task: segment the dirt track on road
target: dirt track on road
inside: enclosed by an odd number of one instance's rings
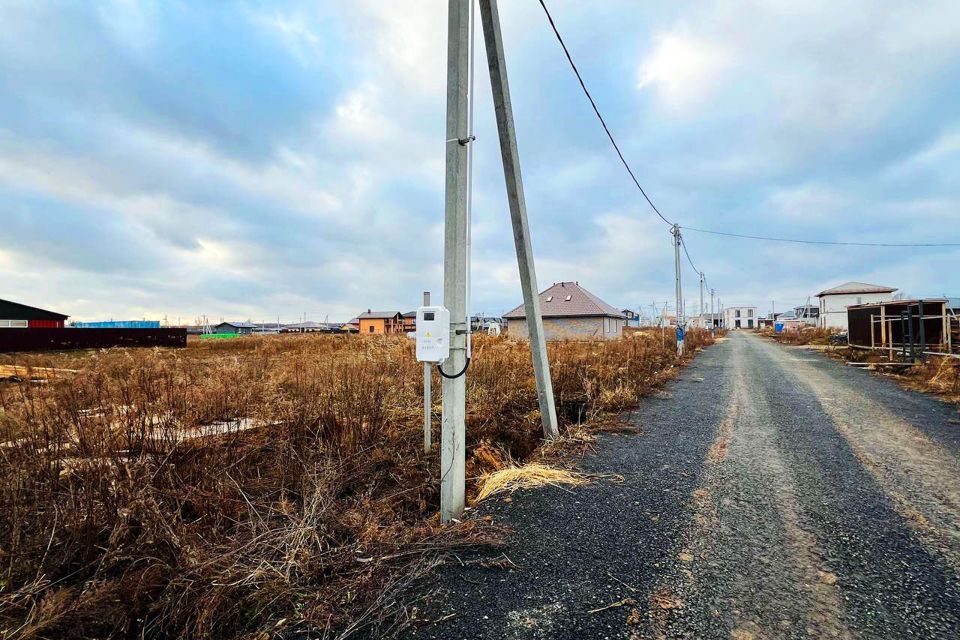
[[[779,346],[744,332],[705,351],[661,397],[652,397],[628,417],[643,433],[605,435],[581,466],[587,472],[623,475],[623,483],[601,481],[573,489],[548,488],[517,493],[511,502],[492,500],[476,511],[512,528],[507,562],[488,563],[481,555],[446,564],[425,589],[422,617],[440,622],[412,627],[406,634],[414,638],[810,638],[960,638],[960,427],[950,423],[956,408],[802,349]]]

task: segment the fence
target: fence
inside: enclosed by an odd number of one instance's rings
[[[186,330],[181,328],[145,329],[77,329],[71,328],[49,329],[28,329],[13,328],[0,330],[0,353],[31,351],[45,351],[121,347],[186,347]]]

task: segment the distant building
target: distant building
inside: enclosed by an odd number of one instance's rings
[[[236,334],[247,335],[252,334],[258,325],[248,322],[222,322],[212,328],[212,332],[216,334]]]
[[[624,309],[620,312],[624,316],[625,322],[625,326],[640,327],[640,315],[635,311],[631,309]]]
[[[719,327],[721,319],[720,314],[716,313],[712,314],[708,312],[692,317],[689,322],[691,327],[698,328],[707,329],[711,328],[711,324],[714,327]]]
[[[403,315],[397,311],[373,311],[368,309],[366,313],[362,313],[358,316],[359,326],[359,334],[364,335],[399,334],[404,332]]]
[[[327,323],[312,321],[305,321],[303,322],[295,323],[283,325],[281,329],[281,333],[313,333],[322,332],[331,333],[339,331],[340,327],[339,323]]]
[[[416,319],[417,311],[413,310],[402,314],[403,332],[408,333],[414,332],[416,329]]]
[[[758,327],[758,320],[757,307],[753,306],[732,306],[723,308],[723,326],[727,329],[752,329]]]
[[[793,309],[794,315],[801,320],[814,325],[818,324],[819,316],[819,307],[816,305],[809,304],[811,305],[802,305]]]
[[[69,316],[7,300],[0,299],[0,329],[5,328],[63,328],[66,320]]]
[[[848,327],[847,307],[855,305],[889,301],[893,299],[893,294],[897,288],[851,281],[823,291],[818,294],[819,302],[819,327],[824,328],[833,328],[847,331]]]
[[[539,294],[539,299],[546,340],[581,339],[593,338],[602,339],[620,338],[626,318],[621,312],[582,287],[576,282],[563,282],[555,284]],[[507,323],[509,336],[527,340],[529,335],[524,307],[522,304],[503,316]]]

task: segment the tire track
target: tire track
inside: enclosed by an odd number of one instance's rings
[[[897,512],[916,533],[927,551],[944,558],[960,576],[960,461],[910,423],[864,397],[859,390],[802,361],[792,361],[783,349],[761,342],[763,349],[770,358],[789,371],[798,382],[811,390],[858,460],[890,499]]]
[[[732,389],[725,416],[704,460],[704,481],[691,495],[693,526],[688,535],[686,546],[676,555],[681,564],[675,572],[673,588],[662,584],[650,597],[653,637],[683,636],[687,626],[712,628],[713,634],[742,639],[806,635],[835,638],[852,638],[844,622],[837,576],[825,566],[824,554],[812,532],[806,527],[790,470],[780,455],[773,434],[777,424],[757,384],[751,384],[760,373],[745,356],[745,344],[737,339],[731,360]]]

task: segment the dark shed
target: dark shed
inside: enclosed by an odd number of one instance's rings
[[[7,300],[0,299],[0,328],[63,328],[66,320],[69,316]]]

